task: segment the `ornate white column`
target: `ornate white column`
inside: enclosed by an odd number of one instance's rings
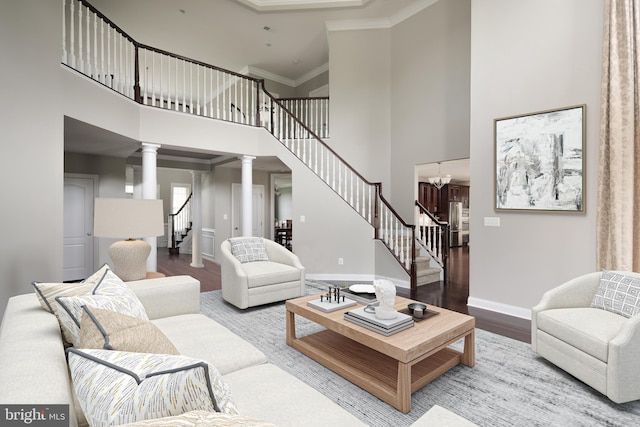
[[[192,220],[192,261],[190,265],[197,268],[202,268],[205,266],[202,262],[202,189],[201,178],[202,172],[198,171],[192,171],[192,208],[191,212]]]
[[[145,143],[142,143],[142,199],[157,199],[157,151],[161,145]],[[151,252],[147,260],[147,271],[153,272],[157,271],[157,237],[145,237],[144,239],[151,247]]]
[[[254,156],[242,156],[242,229],[241,227],[242,236],[246,236],[248,237],[252,236],[252,163],[255,158]]]

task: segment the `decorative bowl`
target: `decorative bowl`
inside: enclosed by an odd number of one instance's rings
[[[412,304],[408,304],[408,309],[412,316],[414,314],[414,310],[418,308],[421,308],[423,312],[425,311],[427,307],[426,304],[418,303],[410,303]]]

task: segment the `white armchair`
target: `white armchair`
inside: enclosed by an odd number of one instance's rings
[[[221,263],[222,295],[223,299],[241,309],[302,296],[305,294],[305,269],[297,256],[284,247],[270,240],[260,238],[264,245],[267,260],[259,256],[262,260],[241,262],[232,252],[232,246],[229,239],[222,242],[221,247]]]
[[[571,280],[545,293],[539,304],[532,308],[532,349],[538,354],[606,396],[614,402],[621,403],[640,399],[640,313],[628,317],[604,309],[591,307],[594,297],[600,288],[602,273],[598,272],[584,275]],[[611,272],[640,280],[640,274],[627,272]],[[623,285],[617,289],[627,289]]]

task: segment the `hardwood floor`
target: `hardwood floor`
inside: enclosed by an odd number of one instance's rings
[[[204,292],[221,289],[221,269],[218,263],[203,258],[204,268],[191,267],[192,256],[189,254],[169,254],[168,248],[158,248],[157,261],[157,266],[158,272],[162,273],[168,276],[183,275],[189,275],[200,281],[201,288],[201,292]]]
[[[464,247],[452,248],[450,256],[450,279],[448,284],[441,281],[425,285],[419,287],[416,300],[426,303],[471,315],[476,317],[476,327],[525,342],[530,343],[530,321],[480,309],[468,308],[467,301],[469,294],[469,245]],[[201,282],[201,292],[221,289],[221,271],[218,263],[203,259],[204,268],[191,267],[191,255],[187,254],[171,255],[166,248],[158,248],[158,271],[166,275],[190,275]],[[396,294],[406,297],[410,296],[408,290],[399,288]]]

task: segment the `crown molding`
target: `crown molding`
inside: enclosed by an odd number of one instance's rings
[[[242,74],[252,75],[257,77],[271,80],[291,87],[295,87],[295,80],[289,79],[262,69],[258,67],[248,65],[239,72]]]
[[[295,80],[295,85],[296,87],[320,75],[325,72],[329,71],[329,65],[330,64],[326,63],[312,70],[311,70]]]
[[[254,66],[245,66],[240,72],[241,74],[257,76],[257,77],[271,80],[294,88],[329,70],[329,64],[326,63],[308,72],[302,76],[294,80],[292,79],[286,78]]]
[[[333,31],[348,31],[374,29],[386,29],[391,28],[441,0],[417,0],[417,1],[399,11],[388,18],[349,20],[342,20],[326,21],[326,27],[328,32]]]
[[[259,12],[311,9],[339,8],[352,7],[361,7],[371,0],[235,0]]]

